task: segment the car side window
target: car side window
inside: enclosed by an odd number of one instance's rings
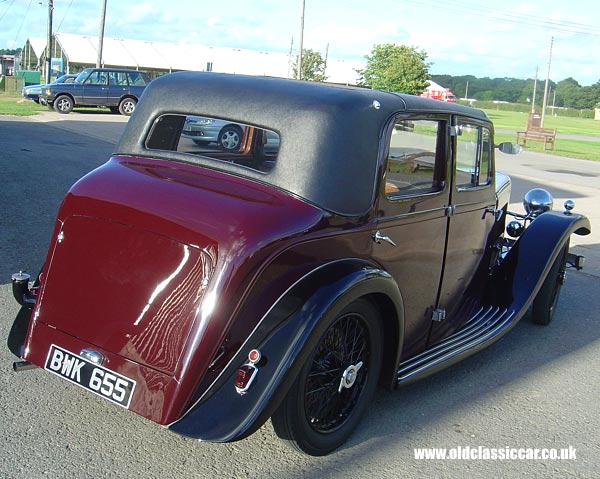
[[[476,187],[485,186],[491,184],[491,132],[487,127],[465,123],[458,125],[458,131],[456,151],[456,185],[458,189],[466,189]]]
[[[421,119],[396,119],[391,133],[389,154],[387,161],[386,182],[385,189],[387,198],[417,195],[439,191],[443,188],[443,184],[436,177],[436,159],[438,155],[439,135],[443,130],[441,121]]]
[[[109,79],[109,84],[111,85],[122,86],[126,86],[128,85],[126,72],[110,72]]]
[[[96,71],[95,71],[90,74],[90,76],[86,79],[85,83],[91,85],[106,85],[107,83],[106,72]]]
[[[144,86],[147,84],[142,76],[142,75],[136,72],[129,72],[127,73],[129,80],[129,85],[132,86]]]

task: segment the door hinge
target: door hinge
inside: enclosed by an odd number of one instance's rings
[[[434,309],[432,313],[432,321],[439,322],[440,322],[446,319],[446,310],[444,309]]]
[[[493,214],[496,222],[500,221],[502,218],[504,213],[504,209],[497,209],[494,207],[489,207],[485,209],[483,216],[483,218],[485,218],[487,214]]]
[[[446,216],[449,217],[454,216],[456,210],[456,206],[454,205],[448,205],[447,207],[446,205],[445,212]]]

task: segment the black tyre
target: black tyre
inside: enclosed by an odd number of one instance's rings
[[[567,242],[553,264],[541,288],[533,302],[532,311],[532,320],[535,324],[548,325],[553,318],[560,293],[561,288],[566,278],[566,263],[569,246],[569,242]]]
[[[379,315],[371,303],[365,300],[357,300],[346,307],[337,315],[326,319],[325,329],[291,388],[271,419],[276,434],[294,448],[311,455],[318,456],[328,454],[342,445],[348,438],[358,423],[377,385],[382,362],[383,336]]]
[[[129,116],[134,112],[137,102],[138,101],[134,98],[123,98],[119,104],[119,112],[120,114],[125,116]]]
[[[73,101],[70,96],[64,95],[60,95],[54,100],[53,105],[55,111],[62,114],[66,114],[70,113],[73,109],[74,105]]]
[[[241,128],[237,126],[233,125],[228,125],[221,129],[218,138],[218,144],[221,148],[225,150],[234,152],[239,150],[241,144],[243,132]]]

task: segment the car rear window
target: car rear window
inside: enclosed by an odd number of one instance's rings
[[[147,77],[145,77],[145,75],[140,72],[127,72],[128,82],[129,82],[129,86],[145,86],[148,82]]]
[[[146,141],[146,148],[153,150],[161,150],[174,151],[188,155],[208,157],[221,162],[232,163],[263,173],[269,173],[275,165],[279,150],[280,142],[279,135],[274,131],[221,118],[174,114],[165,114],[156,119]]]

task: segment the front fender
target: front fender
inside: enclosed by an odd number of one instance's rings
[[[514,245],[500,266],[494,273],[490,291],[498,305],[515,309],[519,318],[530,305],[541,287],[553,263],[568,240],[571,234],[586,235],[591,232],[590,222],[585,216],[578,214],[567,214],[554,211],[550,211],[542,214],[531,223]]]
[[[320,320],[326,313],[335,314],[352,301],[369,294],[384,294],[395,305],[398,321],[402,321],[402,300],[396,284],[390,275],[373,264],[360,259],[338,260],[321,266],[302,278],[285,293],[262,319],[249,338],[213,384],[194,406],[190,408],[182,418],[168,427],[173,431],[189,437],[215,442],[226,442],[241,439],[252,433],[268,419],[288,390],[321,333]],[[259,371],[249,390],[243,395],[237,394],[234,383],[238,368],[245,363],[249,351],[255,348],[261,349],[262,358],[258,365]],[[398,344],[401,344],[403,326],[398,325]],[[265,334],[269,324],[276,326]],[[397,358],[401,351],[396,351]]]

